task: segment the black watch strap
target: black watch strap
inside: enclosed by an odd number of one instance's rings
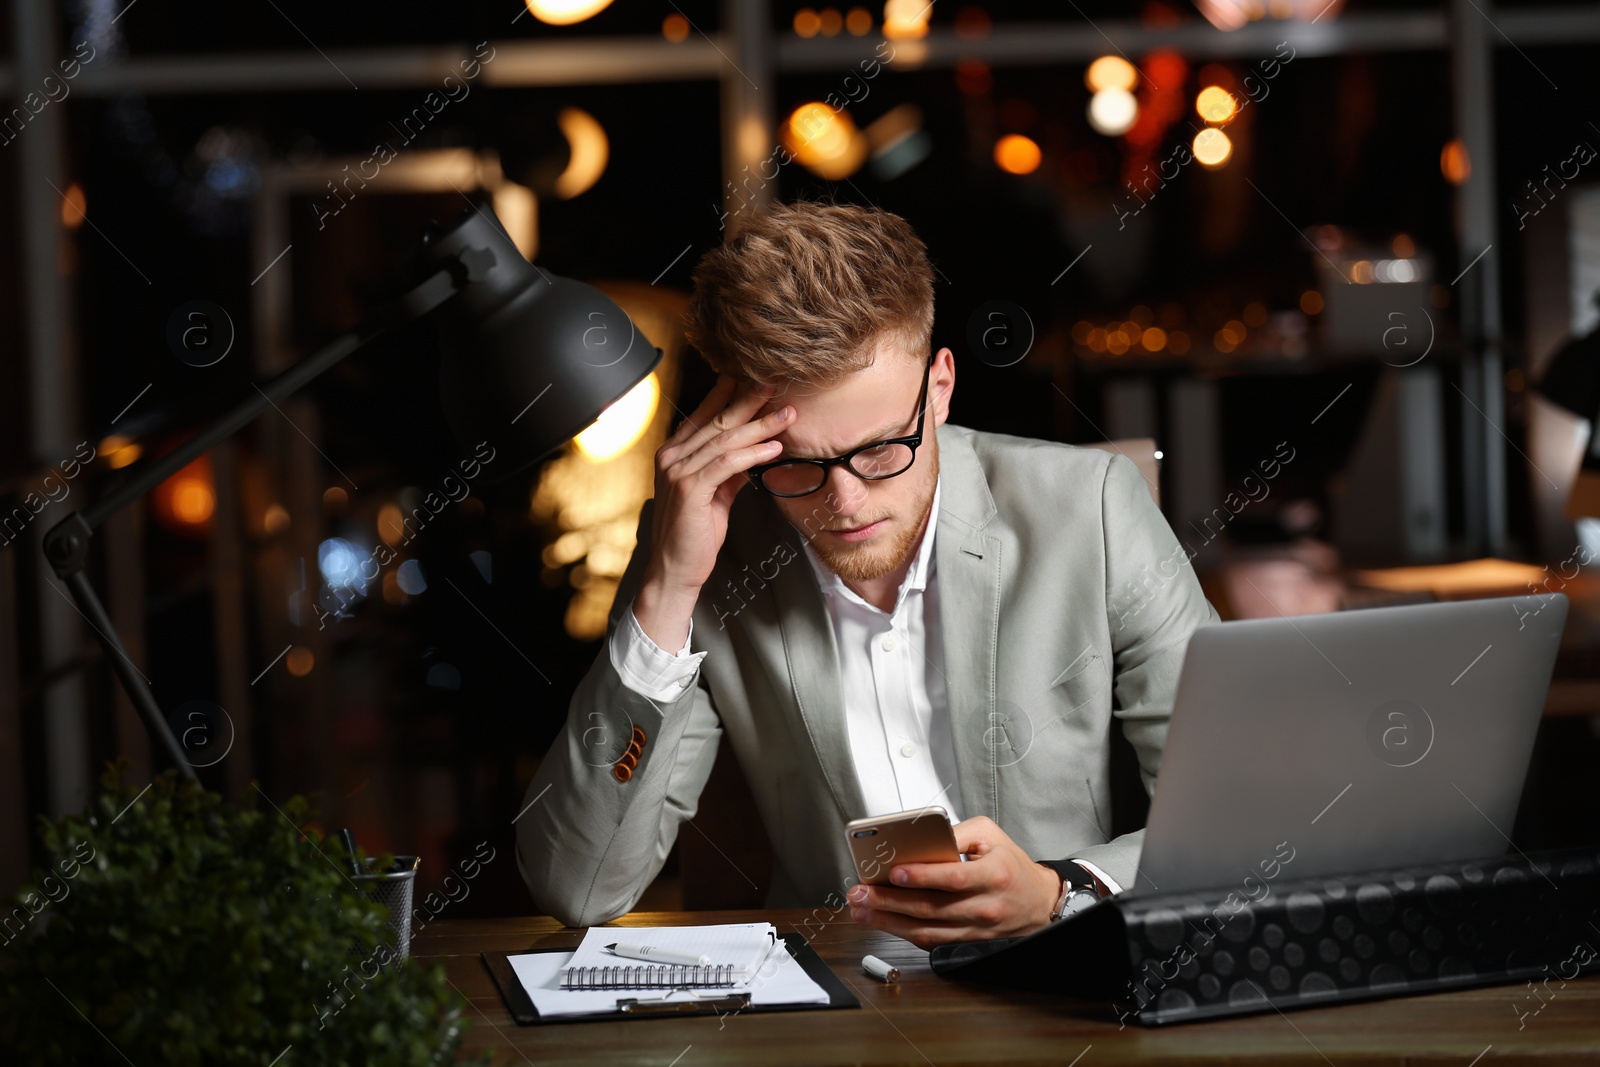
[[[1097,880],[1089,870],[1073,860],[1039,860],[1037,862],[1055,871],[1067,882],[1075,888],[1083,888],[1095,892],[1098,897]]]

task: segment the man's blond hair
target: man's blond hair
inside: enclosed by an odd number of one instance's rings
[[[705,254],[693,271],[694,292],[685,316],[686,337],[717,371],[764,384],[828,387],[872,362],[879,342],[890,339],[908,353],[925,356],[931,342],[933,315],[933,270],[925,246],[906,219],[876,208],[802,201],[772,206],[749,218],[740,232],[722,246]]]

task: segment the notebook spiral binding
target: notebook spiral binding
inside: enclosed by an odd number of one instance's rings
[[[570,968],[562,972],[561,988],[569,989],[679,988],[683,987],[728,986],[737,983],[737,968],[731,964],[698,966],[694,965],[639,964],[635,965],[604,965]]]

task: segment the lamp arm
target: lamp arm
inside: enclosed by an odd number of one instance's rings
[[[145,676],[139,671],[122,645],[110,618],[86,573],[81,567],[63,577],[74,602],[96,632],[110,665],[145,726],[147,732],[185,779],[196,780],[197,774],[167,724]]]
[[[437,308],[478,273],[479,263],[454,261],[379,311],[358,328],[344,334],[264,384],[256,386],[256,392],[193,437],[127,479],[104,498],[64,518],[44,535],[44,550],[56,575],[65,582],[74,602],[95,631],[113,669],[152,738],[187,779],[195,779],[195,772],[168,726],[143,674],[136,668],[121,643],[110,618],[85,571],[91,537],[106,520],[139,499],[196,458],[232,436],[282,398],[286,398],[388,330],[415,320]]]
[[[289,397],[388,330],[414,320],[434,310],[456,291],[449,271],[442,270],[378,312],[359,327],[340,336],[262,385],[255,386],[255,396],[249,396],[186,442],[149,464],[100,500],[84,508],[80,514],[91,531],[100,528],[106,520],[146,494],[200,456],[232,436],[279,401]]]

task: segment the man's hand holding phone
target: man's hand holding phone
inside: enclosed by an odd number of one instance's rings
[[[903,938],[926,950],[943,943],[1022,936],[1046,925],[1059,894],[1060,880],[1056,872],[1035,862],[990,819],[977,816],[954,826],[958,849],[968,857],[967,862],[905,863],[890,867],[890,886],[855,885],[847,894],[853,920]]]
[[[706,398],[657,451],[655,496],[650,557],[632,608],[640,626],[657,646],[673,652],[682,646],[689,633],[689,621],[702,586],[708,581],[727,533],[729,512],[734,498],[748,480],[745,473],[750,467],[776,459],[782,445],[770,439],[792,424],[796,410],[789,404],[760,418],[752,418],[774,394],[774,390],[722,375]]]

